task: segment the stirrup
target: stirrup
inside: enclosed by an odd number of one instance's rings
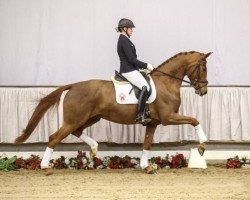
[[[139,116],[141,117],[137,117],[135,121],[138,123],[140,123],[144,126],[151,122],[151,119],[150,118],[146,118],[143,116]]]

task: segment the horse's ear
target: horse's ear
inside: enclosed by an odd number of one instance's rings
[[[210,53],[205,54],[205,58],[209,57],[213,52],[208,52]]]

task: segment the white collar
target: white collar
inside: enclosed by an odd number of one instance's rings
[[[129,39],[130,39],[125,33],[121,33],[119,34],[123,35]]]

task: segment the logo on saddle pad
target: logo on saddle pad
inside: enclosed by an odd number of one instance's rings
[[[138,100],[135,95],[134,90],[132,90],[132,86],[129,82],[121,81],[117,81],[112,75],[111,79],[114,85],[116,94],[116,102],[119,104],[137,104],[138,102]],[[151,103],[155,100],[156,96],[156,90],[155,85],[151,77],[149,75],[150,79],[150,83],[152,91],[151,94],[148,99],[147,103]]]
[[[121,102],[125,101],[126,97],[127,96],[123,93],[120,93],[119,96],[120,101],[123,101]]]

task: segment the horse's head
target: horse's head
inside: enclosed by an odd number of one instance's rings
[[[196,94],[200,95],[201,96],[205,95],[207,92],[207,85],[208,83],[207,78],[207,74],[206,59],[212,52],[205,54],[193,51],[189,52],[184,52],[177,54],[164,62],[160,65],[152,72],[152,76],[167,76],[179,82],[179,86],[181,86],[181,82],[183,81],[187,83],[190,83],[192,87],[196,88],[195,89]],[[187,75],[190,80],[191,81],[188,81],[184,80],[184,76],[185,76]],[[169,82],[166,83],[169,84]]]
[[[198,57],[196,56],[194,60],[191,62],[190,63],[188,67],[187,75],[189,78],[191,82],[191,87],[192,85],[195,89],[195,93],[201,96],[205,95],[207,92],[207,85],[208,83],[207,78],[207,74],[206,59],[210,54],[211,56],[212,52],[210,52],[206,54],[200,53],[199,52]]]

